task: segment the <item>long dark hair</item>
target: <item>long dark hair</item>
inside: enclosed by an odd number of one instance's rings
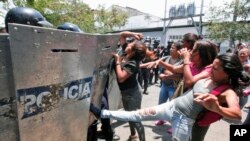
[[[154,60],[156,57],[152,51],[149,51],[143,42],[136,40],[132,43],[131,43],[132,45],[131,50],[133,55],[132,55],[130,59],[138,61],[142,61],[145,57],[149,57],[152,60]]]
[[[171,43],[175,45],[177,50],[179,50],[183,48],[183,43],[180,41],[178,41]]]
[[[182,41],[185,41],[189,43],[190,47],[189,49],[193,49],[193,47],[196,41],[200,39],[199,36],[193,33],[187,33],[183,35],[183,37]]]
[[[215,58],[219,59],[222,64],[222,67],[225,73],[227,73],[229,77],[229,81],[232,86],[236,89],[239,87],[239,79],[244,82],[249,82],[249,77],[245,74],[243,72],[243,67],[238,57],[238,56],[233,53],[226,53],[224,54],[219,55]]]
[[[212,64],[217,55],[218,51],[217,46],[213,43],[209,41],[205,41],[199,40],[200,41],[196,41],[195,46],[196,46],[194,50],[193,48],[193,52],[194,52],[198,51],[202,62],[201,63],[201,67],[204,67],[208,65]]]

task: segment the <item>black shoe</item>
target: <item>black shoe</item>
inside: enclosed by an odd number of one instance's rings
[[[101,114],[101,109],[95,106],[91,103],[90,106],[90,112],[92,112],[94,114],[96,118],[100,118]]]
[[[105,139],[107,141],[113,141],[120,140],[120,137],[113,132],[98,131],[97,133],[97,137],[100,139]]]
[[[144,91],[143,94],[148,95],[148,92],[146,91]]]

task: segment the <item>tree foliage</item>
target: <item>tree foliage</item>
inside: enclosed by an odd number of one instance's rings
[[[118,9],[113,6],[107,12],[103,6],[99,6],[97,12],[96,10],[96,15],[95,19],[97,23],[97,29],[101,32],[108,32],[112,31],[114,27],[119,27],[125,25],[126,21],[127,17],[128,19],[128,14]]]
[[[23,6],[35,8],[37,10],[41,12],[47,20],[51,22],[55,27],[65,22],[70,22],[75,24],[79,26],[83,31],[91,33],[95,32],[102,33],[108,32],[112,31],[114,27],[118,27],[124,25],[126,21],[127,17],[127,14],[120,10],[113,8],[110,9],[112,10],[106,10],[104,7],[100,6],[95,10],[91,9],[88,5],[79,0],[14,0],[15,3],[19,6]]]
[[[249,37],[250,29],[250,21],[249,17],[250,13],[250,0],[234,0],[230,3],[226,2],[223,7],[210,7],[209,12],[210,13],[209,17],[208,34],[210,38],[222,41],[226,39],[230,39],[232,41],[239,40],[239,41],[243,40],[247,41],[250,40],[250,35]]]

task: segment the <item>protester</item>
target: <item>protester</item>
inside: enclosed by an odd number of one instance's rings
[[[198,115],[203,109],[204,107],[209,110],[219,114],[225,118],[233,120],[241,120],[241,111],[238,102],[237,94],[233,90],[239,86],[238,79],[240,79],[243,81],[248,81],[244,75],[242,74],[243,68],[237,56],[233,54],[222,54],[217,57],[213,62],[212,67],[212,72],[211,77],[199,80],[194,86],[193,88],[185,92],[185,94],[169,102],[156,106],[134,111],[126,112],[128,111],[117,111],[101,110],[92,104],[90,110],[98,118],[113,118],[118,120],[127,121],[135,121],[154,120],[158,119],[170,121],[172,123],[173,133],[172,138],[173,140],[188,141],[191,136],[192,127]],[[213,90],[213,89],[222,85],[229,85],[232,87],[227,89],[218,96],[209,93]],[[227,107],[222,106],[227,103]]]
[[[203,78],[210,76],[211,68],[211,66],[209,66],[213,61],[217,54],[217,50],[215,45],[213,43],[206,41],[197,41],[194,46],[192,51],[188,51],[187,48],[182,48],[179,52],[183,59],[183,64],[176,66],[166,63],[160,60],[155,63],[160,65],[166,69],[173,73],[182,73],[184,77],[184,82],[187,89],[192,87],[194,83]]]
[[[120,42],[121,46],[124,46],[125,54],[126,55],[122,56],[122,57],[115,53],[113,55],[115,59],[115,69],[117,77],[117,79],[120,91],[121,91],[122,99],[123,106],[126,111],[130,111],[139,109],[141,108],[142,92],[141,88],[137,79],[137,76],[140,62],[148,55],[152,55],[154,53],[149,52],[146,47],[145,44],[140,41],[142,38],[142,34],[125,31],[120,34],[121,38],[120,37]],[[144,141],[145,137],[144,128],[141,122],[129,122],[130,129],[131,135],[130,135],[128,140],[132,140],[137,138],[135,129],[136,129],[138,134],[139,138],[140,141]],[[128,37],[132,37],[136,40],[131,43],[126,44],[126,38]]]
[[[209,126],[204,126],[202,127],[197,124],[194,124],[193,130],[192,133],[192,141],[203,141],[207,132],[209,128]],[[240,62],[243,66],[244,65],[248,64],[248,49],[246,48],[242,49],[241,49],[238,54],[239,60],[240,58]],[[246,99],[248,98],[242,95],[242,90],[245,86],[244,87],[243,83],[240,83],[240,84],[237,90],[236,90],[239,96],[239,102],[241,109],[244,106],[248,99]]]
[[[209,77],[211,73],[211,65],[210,65],[213,61],[217,54],[217,47],[213,43],[206,41],[196,41],[191,51],[186,48],[182,48],[179,52],[183,59],[184,64],[176,66],[166,63],[160,60],[157,61],[153,64],[157,65],[157,64],[161,65],[161,66],[174,74],[183,74],[184,84],[184,91],[186,91],[190,88],[192,88],[195,83],[200,79]],[[172,128],[168,129],[168,133],[172,133]],[[186,36],[189,35],[194,35],[192,34],[186,34]]]
[[[239,51],[242,49],[247,47],[245,43],[240,43],[242,42],[239,43],[236,45],[235,54],[238,55]]]
[[[192,50],[194,45],[196,41],[200,39],[201,38],[197,37],[199,36],[193,33],[187,33],[183,35],[183,40],[182,38],[183,46],[183,47],[189,49],[187,50]]]
[[[176,86],[181,78],[182,75],[175,75],[167,70],[163,68],[162,70],[161,68],[160,80],[161,78],[162,83],[160,91],[159,100],[159,104],[165,103],[170,97],[171,99],[173,95],[175,90]],[[170,55],[165,57],[161,58],[162,61],[163,59],[165,63],[168,63],[172,65],[178,65],[182,64],[182,60],[178,52],[182,47],[182,43],[180,42],[174,42],[171,47],[170,50]],[[161,125],[165,123],[163,120],[157,120],[155,123],[155,125]]]
[[[197,37],[199,36],[193,33],[187,33],[185,34],[184,34],[182,39],[181,41],[183,44],[183,48],[187,48],[185,49],[190,52],[192,51],[196,41],[197,41],[201,38]],[[159,59],[157,62],[157,60],[154,62],[149,63],[146,65],[144,65],[144,67],[147,66],[148,68],[152,68],[159,63]],[[170,40],[168,42],[168,47],[167,47],[169,51],[167,52],[170,52],[170,49],[173,42],[174,41]]]
[[[238,55],[241,62],[243,66],[244,70],[246,73],[246,74],[250,76],[250,66],[249,53],[249,49],[247,48],[241,48],[243,49],[239,50]],[[250,84],[248,83],[241,83],[242,87],[241,88],[242,96],[241,101],[240,103],[242,107],[245,105],[249,97],[250,93]],[[250,103],[249,103],[244,107],[248,110],[247,112],[247,116],[245,120],[242,124],[245,125],[250,125]]]
[[[242,65],[243,65],[244,71],[244,72],[250,76],[250,68],[249,70],[250,65],[249,54],[249,49],[245,47],[243,48],[240,50],[239,49],[238,56],[239,58]],[[245,93],[247,94],[243,94],[243,92],[250,84],[248,83],[246,83],[240,82],[240,86],[238,91],[241,95],[240,100],[240,104],[241,108],[243,108],[245,104],[246,104],[248,100],[248,95],[250,94]]]

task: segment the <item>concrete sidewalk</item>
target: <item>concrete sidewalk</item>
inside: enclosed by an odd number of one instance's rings
[[[168,130],[171,126],[167,123],[161,126],[156,126],[154,125],[154,121],[143,121],[143,124],[145,128],[146,141],[171,141],[171,135],[167,133],[167,128]],[[205,138],[205,141],[229,141],[229,125],[226,121],[221,120],[220,121],[213,124],[211,126]],[[143,95],[142,106],[142,108],[153,106],[158,104],[158,100],[160,88],[158,83],[154,85],[151,85],[148,90],[150,94],[146,95]],[[126,123],[114,120],[112,124],[115,130],[116,134],[120,136],[120,141],[126,141],[128,138],[130,134],[129,126],[128,123]],[[243,110],[243,122],[244,120],[246,115],[246,111]]]

